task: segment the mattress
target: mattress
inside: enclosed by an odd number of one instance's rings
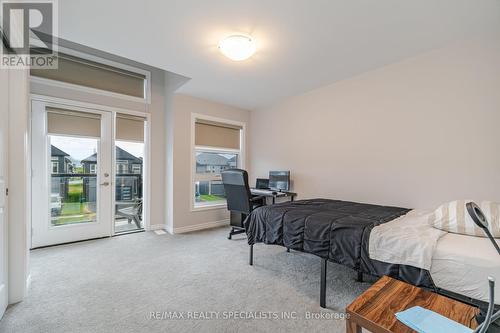
[[[488,302],[489,296],[487,276],[492,276],[496,278],[497,284],[495,291],[495,303],[500,305],[500,257],[488,238],[470,236],[448,233],[438,241],[433,257],[430,272],[434,283],[437,287],[475,299]]]

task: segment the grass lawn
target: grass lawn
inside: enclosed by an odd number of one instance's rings
[[[78,181],[76,182],[71,182],[68,186],[68,190],[69,194],[83,194],[83,181]]]
[[[225,198],[220,196],[215,195],[211,195],[205,194],[207,195],[200,195],[200,201],[206,201],[204,202],[213,201],[221,201],[225,200]]]
[[[60,225],[91,222],[94,221],[96,214],[90,210],[87,203],[63,203],[61,212],[59,216],[52,216],[52,225]]]
[[[52,217],[52,225],[61,225],[70,224],[91,222],[95,220],[96,214],[92,210],[89,205],[89,203],[83,202],[79,202],[83,194],[83,181],[72,181],[68,186],[68,192],[69,200],[65,200],[62,204],[62,208],[60,214]]]

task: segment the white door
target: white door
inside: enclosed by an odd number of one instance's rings
[[[32,248],[102,237],[111,236],[112,230],[112,147],[112,114],[108,112],[32,100],[32,169],[33,173],[32,184]]]
[[[0,69],[0,320],[4,313],[8,303],[8,297],[7,278],[8,274],[7,269],[7,211],[6,213],[7,205],[6,187],[7,175],[7,141],[8,107],[8,71],[4,69]]]

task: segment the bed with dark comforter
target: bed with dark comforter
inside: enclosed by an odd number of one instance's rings
[[[310,253],[332,262],[347,266],[359,272],[377,276],[387,275],[415,285],[435,289],[429,272],[416,267],[385,263],[370,259],[368,249],[369,236],[371,231],[376,225],[388,222],[408,213],[411,209],[375,205],[344,201],[324,199],[310,199],[259,207],[251,213],[245,222],[246,231],[251,248],[251,255],[253,259],[253,245],[257,243],[280,245],[290,249]]]

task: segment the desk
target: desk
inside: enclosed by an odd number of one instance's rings
[[[272,204],[276,204],[276,198],[290,198],[290,201],[294,201],[294,199],[297,195],[297,193],[291,192],[284,192],[286,191],[280,192],[274,192],[270,190],[265,190],[253,189],[253,188],[249,190],[251,190],[251,194],[255,196],[260,196],[272,198]]]
[[[414,306],[420,306],[429,310],[433,311],[473,329],[478,325],[474,317],[479,313],[479,309],[437,294],[391,278],[385,275],[349,305],[346,309],[349,317],[346,323],[346,333],[360,333],[362,328],[375,333],[410,333],[414,331],[396,319],[395,313],[402,311]]]

